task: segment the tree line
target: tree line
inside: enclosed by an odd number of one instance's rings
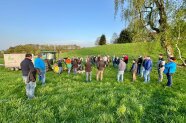
[[[44,50],[51,51],[56,51],[58,53],[66,52],[67,51],[76,49],[80,49],[80,46],[74,45],[45,45],[31,44],[27,44],[25,45],[19,45],[12,47],[10,47],[6,50],[0,52],[0,57],[2,57],[5,52],[6,55],[6,53],[10,54],[8,53],[28,53],[37,54]]]

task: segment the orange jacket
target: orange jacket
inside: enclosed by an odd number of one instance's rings
[[[66,64],[71,64],[71,59],[66,59]]]

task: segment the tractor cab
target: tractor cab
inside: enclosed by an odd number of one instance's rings
[[[52,65],[55,63],[56,59],[56,52],[54,51],[41,51],[42,57],[45,61],[46,67],[47,72],[48,70],[52,70]]]

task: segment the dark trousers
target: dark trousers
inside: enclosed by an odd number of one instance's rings
[[[141,64],[138,64],[137,70],[137,74],[140,75],[141,73]]]
[[[172,74],[166,74],[167,76],[167,81],[168,79],[167,86],[171,86],[172,84]]]

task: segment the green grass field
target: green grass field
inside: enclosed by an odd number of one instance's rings
[[[0,58],[0,64],[4,64],[4,59],[2,58]]]
[[[93,80],[90,84],[85,82],[85,74],[80,74],[76,76],[72,74],[68,76],[66,71],[62,75],[58,75],[52,72],[47,72],[46,86],[42,87],[40,83],[37,83],[36,92],[35,94],[36,98],[32,100],[28,100],[25,94],[25,86],[21,77],[21,71],[10,71],[0,66],[0,119],[1,122],[25,123],[26,122],[50,122],[48,123],[72,122],[85,123],[89,122],[98,123],[96,122],[105,123],[113,122],[136,123],[149,123],[153,122],[172,123],[177,122],[182,123],[186,123],[186,78],[185,80],[186,72],[186,68],[180,68],[179,66],[176,73],[173,77],[173,85],[171,88],[163,87],[166,83],[166,77],[162,83],[157,83],[157,71],[154,66],[151,76],[151,82],[147,84],[143,84],[143,78],[138,77],[136,83],[131,83],[132,78],[130,72],[126,72],[124,76],[125,80],[122,84],[116,81],[117,70],[112,67],[106,68],[103,81],[98,83],[95,79],[96,68],[93,68]],[[140,52],[144,52],[140,54],[149,54],[150,51],[154,62],[156,62],[157,55],[161,50],[158,46],[150,48],[151,44],[141,45],[142,49],[138,49],[137,44],[127,44],[125,45],[112,45],[100,47],[83,49],[62,54],[64,56],[81,56],[101,54],[118,55],[129,54],[130,62],[132,58],[138,56]],[[144,49],[149,49],[148,51],[144,51]],[[151,48],[154,48],[152,53]],[[131,62],[128,67],[129,70]]]

